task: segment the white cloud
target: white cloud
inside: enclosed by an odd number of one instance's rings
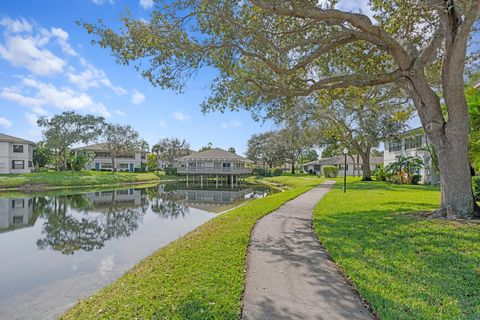
[[[191,119],[191,116],[185,114],[177,111],[173,113],[173,117],[174,119],[179,121],[183,121]]]
[[[66,62],[48,50],[41,47],[47,41],[43,36],[39,37],[24,37],[17,35],[15,36],[6,36],[6,41],[4,45],[0,45],[0,57],[8,61],[15,66],[24,67],[36,75],[50,75],[63,72]]]
[[[36,92],[34,96],[25,96],[16,88],[3,88],[2,92],[0,95],[3,98],[31,108],[34,113],[41,114],[46,112],[41,107],[48,105],[64,110],[68,110],[85,111],[101,115],[107,117],[111,115],[103,104],[93,101],[92,98],[83,92],[75,91],[69,88],[58,88],[51,84],[49,84],[30,78],[23,78],[22,83],[24,87],[36,89]]]
[[[78,56],[77,52],[73,49],[68,41],[69,36],[67,32],[60,28],[56,28],[54,27],[52,28],[51,28],[50,32],[52,36],[56,37],[57,41],[57,42],[60,46],[63,52],[69,55],[74,56]]]
[[[106,76],[105,72],[88,63],[85,59],[81,58],[80,60],[82,65],[86,67],[86,69],[80,73],[76,73],[73,67],[70,72],[66,73],[70,83],[77,85],[81,89],[85,90],[91,87],[98,88],[100,84],[101,84],[110,89],[119,95],[123,95],[127,93],[127,90],[119,86],[114,86],[111,82]]]
[[[240,121],[236,120],[232,120],[228,122],[223,122],[221,125],[221,126],[223,129],[234,128],[240,127],[243,124]]]
[[[146,98],[145,97],[143,94],[136,90],[133,90],[131,99],[131,103],[135,104],[139,104],[145,101]]]
[[[5,27],[6,31],[11,33],[30,32],[32,31],[32,25],[27,21],[23,18],[17,19],[12,19],[8,17],[3,17],[5,18],[0,19],[0,25],[4,27]]]
[[[99,5],[102,5],[108,2],[108,3],[113,4],[114,2],[114,0],[92,0],[92,3]]]
[[[142,8],[146,10],[152,8],[154,4],[154,1],[152,0],[140,0],[139,3],[139,4]]]
[[[116,115],[122,116],[126,116],[126,113],[121,110],[117,109],[113,111]]]
[[[5,127],[3,128],[9,129],[13,125],[11,121],[8,119],[4,117],[0,117],[0,126]]]

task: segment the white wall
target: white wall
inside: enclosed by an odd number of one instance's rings
[[[6,142],[0,142],[0,174],[17,173],[27,173],[32,171],[34,167],[29,167],[29,161],[33,161],[33,147],[28,144],[21,144]],[[24,169],[12,169],[12,160],[20,160],[24,161]],[[13,144],[18,145],[23,145],[23,153],[13,153]]]

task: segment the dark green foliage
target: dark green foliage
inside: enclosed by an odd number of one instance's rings
[[[477,177],[473,177],[473,190],[474,196],[476,201],[480,201],[480,176],[475,176]]]
[[[386,181],[386,171],[384,166],[382,165],[381,165],[377,167],[373,173],[375,180],[380,181]]]
[[[411,184],[414,185],[418,185],[420,182],[422,178],[422,175],[418,174],[414,174],[413,176],[412,174],[411,180]]]
[[[338,175],[339,171],[339,167],[337,166],[323,166],[322,169],[323,176],[326,178],[336,178]]]
[[[274,169],[270,169],[270,172],[271,176],[281,176],[283,174],[283,170],[279,168],[272,168]]]
[[[167,168],[166,166],[164,170],[166,175],[177,175],[177,168],[172,166],[168,166]]]
[[[78,152],[71,154],[71,155],[69,159],[69,163],[72,170],[77,171],[81,171],[87,163],[89,163],[95,157],[94,153],[88,152]]]

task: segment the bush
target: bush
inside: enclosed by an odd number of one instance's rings
[[[387,181],[387,177],[385,167],[382,165],[380,165],[374,170],[373,175],[375,179],[375,180],[380,181]]]
[[[40,167],[38,168],[37,168],[33,171],[36,172],[41,172],[39,173],[44,172],[48,172],[49,170],[48,168],[44,167]]]
[[[172,166],[167,166],[169,167],[165,167],[164,170],[166,175],[177,175],[177,168]]]
[[[326,178],[335,178],[337,177],[339,172],[339,168],[336,166],[323,166],[322,168],[323,176]]]
[[[473,177],[473,191],[475,199],[475,200],[480,201],[480,176],[475,176],[477,177]]]
[[[414,185],[418,185],[420,182],[422,178],[422,175],[420,174],[414,174],[411,178],[411,184]]]
[[[275,169],[270,169],[270,176],[281,176],[283,174],[283,170],[279,168],[273,168]]]

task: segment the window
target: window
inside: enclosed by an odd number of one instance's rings
[[[33,162],[32,161],[28,161],[28,167],[31,168],[33,167]]]
[[[223,167],[226,168],[230,168],[231,167],[231,163],[223,163]]]
[[[363,170],[363,164],[355,164],[354,166],[354,170]]]
[[[348,170],[348,164],[346,165],[346,169],[345,169],[345,165],[341,164],[340,166],[339,164],[339,170],[344,170]]]
[[[116,157],[118,158],[125,159],[134,159],[135,157],[135,155],[133,154],[120,154]],[[144,157],[141,159],[145,159]]]
[[[19,169],[24,169],[25,167],[25,165],[24,160],[13,160],[12,163],[12,169],[21,170]]]
[[[23,147],[25,146],[21,145],[13,145],[13,152],[16,153],[23,153],[23,149],[24,151]]]
[[[104,169],[111,169],[113,168],[112,163],[101,163],[101,168]]]
[[[12,208],[24,208],[25,206],[25,204],[24,199],[15,199],[13,200],[12,201]]]
[[[128,169],[128,163],[119,163],[117,166],[117,168],[122,169]]]
[[[402,145],[401,141],[390,141],[388,145],[388,150],[391,152],[397,151],[401,151],[402,149]]]
[[[421,148],[423,144],[422,141],[422,137],[420,134],[419,136],[411,137],[405,139],[405,150],[409,150]]]
[[[23,222],[23,216],[13,216],[13,224],[22,224]]]
[[[145,153],[141,154],[141,160],[145,160],[146,159],[146,155],[144,154]]]
[[[110,158],[110,153],[108,152],[96,152],[95,155],[95,157],[100,158]]]

